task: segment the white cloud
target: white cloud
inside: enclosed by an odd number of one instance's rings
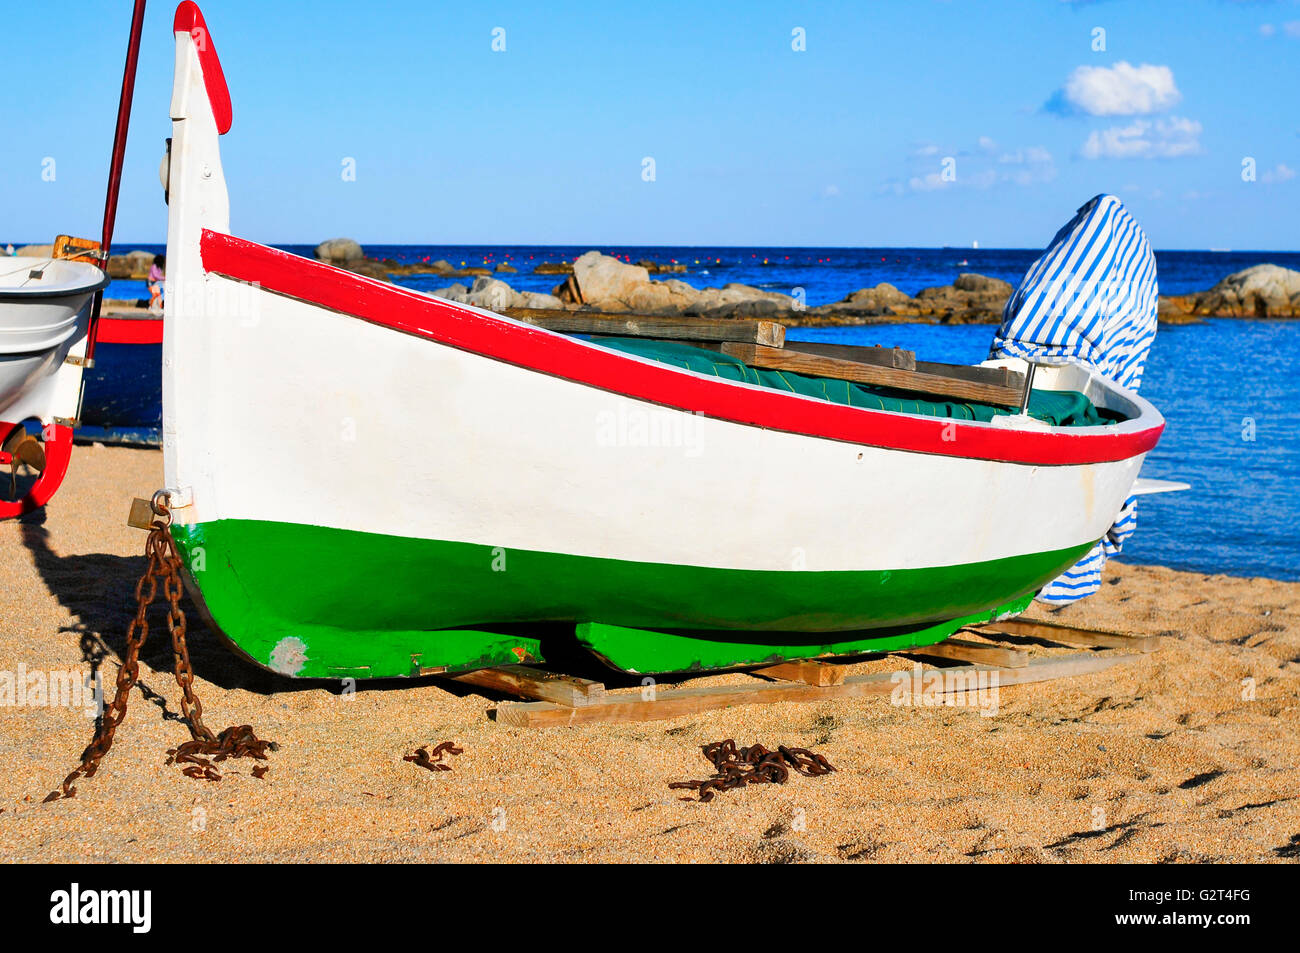
[[[999,156],[998,162],[1002,164],[1021,164],[1048,163],[1052,161],[1052,157],[1049,151],[1040,146],[1032,146],[1027,148],[1005,153]]]
[[[1111,67],[1080,66],[1071,73],[1062,89],[1055,94],[1047,105],[1048,110],[1065,113],[1084,113],[1097,116],[1142,115],[1163,111],[1177,104],[1182,99],[1170,67],[1145,64],[1135,67],[1123,60]]]
[[[1276,29],[1274,25],[1266,22],[1259,27],[1259,32],[1262,37],[1271,37],[1275,35]]]
[[[907,179],[906,188],[914,192],[929,192],[954,187],[969,189],[988,189],[1003,184],[1027,186],[1052,180],[1057,175],[1051,152],[1038,145],[1002,151],[991,137],[983,136],[978,138],[975,149],[949,150],[940,168],[934,170],[934,156],[944,153],[939,147],[912,152],[914,174]],[[881,192],[902,193],[903,187],[894,180],[882,187]]]
[[[908,186],[914,191],[931,191],[945,188],[954,184],[953,180],[946,179],[938,172],[932,172],[922,176],[914,176],[909,179]]]
[[[1295,38],[1300,38],[1300,21],[1289,21],[1282,26],[1283,31],[1288,37]]]
[[[1140,119],[1123,126],[1116,126],[1100,131],[1093,131],[1082,146],[1081,155],[1087,159],[1110,158],[1172,158],[1200,153],[1201,149],[1199,138],[1203,128],[1199,121],[1173,116],[1152,121]]]
[[[1264,183],[1271,184],[1284,182],[1295,178],[1297,174],[1295,170],[1291,168],[1284,163],[1279,163],[1275,168],[1266,171],[1261,175],[1261,179]]]

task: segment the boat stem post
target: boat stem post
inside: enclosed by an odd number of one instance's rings
[[[107,187],[100,249],[104,270],[107,271],[119,195],[122,170],[139,55],[146,0],[135,0],[127,55],[125,63]],[[85,358],[89,367],[93,365],[97,327],[101,311],[103,295],[102,290],[95,294],[88,333]]]

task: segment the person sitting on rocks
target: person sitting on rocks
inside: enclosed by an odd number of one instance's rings
[[[161,314],[163,309],[163,282],[165,278],[165,266],[166,262],[165,255],[157,255],[150,267],[147,279],[150,296],[149,308],[151,312]]]

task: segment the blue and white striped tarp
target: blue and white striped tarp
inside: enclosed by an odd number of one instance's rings
[[[1116,196],[1101,194],[1088,201],[1058,233],[1042,256],[1030,267],[1020,285],[1005,306],[1003,320],[993,340],[991,355],[1079,362],[1093,366],[1106,377],[1134,391],[1140,387],[1146,357],[1157,330],[1158,292],[1155,258],[1143,231]],[[1080,561],[1040,591],[1039,600],[1066,604],[1091,594],[1100,588],[1102,569],[1108,557],[1117,554],[1136,528],[1136,498],[1130,495],[1105,537]]]

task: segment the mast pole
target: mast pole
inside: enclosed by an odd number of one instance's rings
[[[117,209],[123,163],[129,125],[146,2],[146,0],[135,0],[132,23],[119,103],[105,202],[101,242],[104,269],[107,270]],[[87,366],[92,366],[98,323],[102,305],[103,291],[95,295],[88,335],[86,354]]]

